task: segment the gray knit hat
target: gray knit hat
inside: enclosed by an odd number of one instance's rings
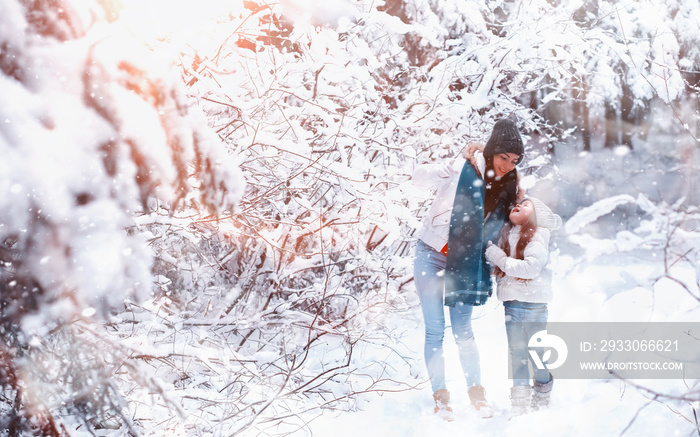
[[[562,224],[562,220],[560,216],[552,212],[552,210],[540,200],[536,198],[527,196],[522,201],[528,200],[531,201],[534,207],[537,225],[537,226],[546,228],[550,230],[557,230]]]
[[[486,144],[483,153],[483,157],[492,157],[497,154],[502,153],[512,153],[519,156],[518,163],[522,161],[524,154],[524,145],[519,131],[515,123],[508,119],[501,119],[495,123],[490,137]]]

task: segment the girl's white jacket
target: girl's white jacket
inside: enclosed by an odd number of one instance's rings
[[[418,187],[429,190],[437,190],[435,197],[427,215],[423,220],[422,226],[417,235],[418,238],[436,250],[440,252],[448,241],[450,219],[460,174],[466,160],[461,157],[450,163],[440,164],[427,164],[417,167],[412,176],[412,183]],[[486,165],[485,160],[481,152],[476,152],[475,157],[480,174],[484,174]]]
[[[497,296],[500,301],[510,301],[515,300],[523,302],[542,303],[548,303],[552,301],[551,272],[547,265],[549,260],[549,249],[550,231],[542,227],[538,227],[532,239],[525,248],[523,260],[514,258],[515,248],[520,236],[520,226],[515,226],[510,231],[508,236],[511,254],[507,255],[499,246],[491,245],[486,249],[486,257],[491,264],[499,267],[506,275],[497,279]]]

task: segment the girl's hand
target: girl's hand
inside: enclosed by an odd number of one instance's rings
[[[485,254],[486,259],[492,264],[502,269],[504,267],[507,256],[505,252],[499,247],[491,243],[486,249]]]

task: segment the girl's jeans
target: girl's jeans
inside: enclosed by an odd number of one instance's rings
[[[507,301],[503,303],[505,310],[505,324],[511,362],[512,377],[514,386],[530,385],[528,363],[532,363],[535,381],[542,384],[549,382],[549,371],[545,369],[537,369],[535,362],[531,360],[528,349],[528,343],[531,337],[539,331],[546,329],[548,314],[547,303],[533,303],[517,301]]]
[[[422,241],[418,240],[415,253],[414,272],[414,281],[420,300],[425,323],[425,344],[424,349],[425,359],[433,391],[445,389],[445,364],[443,352],[443,341],[445,328],[444,303],[444,279],[446,259],[445,255],[437,251]],[[480,367],[479,356],[471,325],[472,305],[458,305],[449,308],[450,320],[454,337],[458,348],[460,361],[468,386],[480,385]]]

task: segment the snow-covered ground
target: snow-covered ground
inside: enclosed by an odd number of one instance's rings
[[[482,382],[497,414],[491,419],[478,418],[469,403],[466,384],[461,374],[456,348],[450,332],[445,335],[446,369],[456,420],[449,423],[433,414],[432,393],[422,358],[423,322],[415,289],[405,290],[413,312],[392,315],[397,330],[395,347],[403,345],[412,362],[391,362],[410,379],[422,384],[414,390],[369,395],[357,412],[327,413],[308,425],[314,436],[485,436],[619,436],[690,436],[699,433],[696,415],[699,404],[655,396],[661,394],[680,397],[694,392],[697,399],[697,379],[618,380],[556,379],[549,409],[508,420],[510,380],[508,376],[507,345],[502,304],[494,297],[474,312],[474,328],[481,358]],[[551,178],[543,178],[531,190],[564,215],[566,225],[553,233],[551,267],[554,271],[554,300],[549,306],[549,322],[700,322],[699,292],[693,262],[670,262],[668,272],[673,279],[664,278],[663,243],[668,238],[673,218],[658,210],[643,211],[646,200],[635,199],[642,188],[651,193],[659,178],[675,179],[678,185],[690,183],[677,175],[653,170],[655,160],[644,151],[599,151],[594,156],[561,150],[557,160],[558,174]],[[583,197],[581,192],[592,192],[590,206],[571,209],[566,199]],[[673,204],[681,194],[668,191],[661,198]],[[645,168],[647,177],[630,184],[638,170]],[[647,243],[630,243],[632,233]],[[584,177],[595,173],[599,178]]]
[[[502,304],[495,299],[491,299],[486,305],[475,312],[474,327],[481,357],[483,383],[497,414],[491,419],[479,419],[469,404],[466,385],[460,373],[456,348],[448,331],[445,348],[449,387],[457,420],[449,422],[433,415],[431,389],[427,383],[414,390],[368,395],[359,412],[328,412],[308,425],[314,436],[389,436],[393,437],[458,435],[481,436],[519,436],[523,435],[562,436],[688,436],[697,433],[693,407],[686,402],[672,402],[662,399],[654,400],[654,395],[618,380],[556,379],[549,409],[508,420],[510,382],[507,367],[507,347]],[[606,259],[570,270],[571,257],[563,255],[555,260],[555,300],[550,306],[550,321],[700,321],[700,311],[695,300],[679,286],[670,282],[662,282],[652,291],[624,280],[620,274],[623,270],[640,277],[654,269],[654,265],[623,261],[616,264]],[[417,383],[426,379],[422,358],[422,322],[419,307],[409,316],[401,316],[396,325],[405,328],[399,335],[402,343],[416,360],[413,367],[404,364],[405,378],[415,378]],[[679,394],[686,393],[695,381],[667,380],[638,380],[633,382],[662,393]],[[617,291],[612,298],[608,298],[611,288]]]

